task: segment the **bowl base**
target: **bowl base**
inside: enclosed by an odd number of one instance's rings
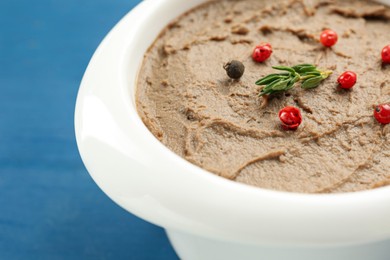
[[[272,260],[330,260],[353,260],[388,260],[390,252],[390,240],[382,241],[374,243],[361,245],[340,247],[328,247],[316,248],[264,246],[249,245],[209,239],[182,233],[170,230],[166,230],[168,236],[170,241],[181,260],[257,260],[261,259]]]

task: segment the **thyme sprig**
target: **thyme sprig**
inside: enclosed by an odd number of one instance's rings
[[[282,66],[277,66],[271,67],[277,70],[284,71],[286,72],[270,74],[260,79],[256,83],[256,85],[266,85],[259,94],[259,96],[268,95],[286,91],[293,88],[297,82],[301,82],[301,88],[305,89],[309,89],[316,88],[324,80],[333,72],[328,70],[322,71],[316,68],[316,66],[309,64],[300,64],[292,67]]]

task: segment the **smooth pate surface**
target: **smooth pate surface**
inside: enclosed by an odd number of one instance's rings
[[[222,0],[211,2],[195,9],[180,17],[165,30],[147,52],[140,72],[136,93],[138,111],[145,124],[158,139],[173,151],[187,160],[211,172],[232,180],[260,187],[279,190],[310,193],[346,192],[369,189],[390,184],[390,125],[384,126],[377,123],[373,116],[373,105],[390,101],[390,66],[383,66],[380,61],[380,50],[390,42],[390,11],[385,7],[371,2],[359,1],[247,0]],[[262,87],[254,85],[255,80],[275,71],[270,66],[277,65],[295,65],[301,63],[313,63],[324,69],[334,70],[334,74],[316,89],[304,91],[298,87],[288,92],[271,98],[267,102],[257,95]],[[280,126],[278,111],[285,106],[297,106],[302,110],[303,122],[297,131],[285,131]],[[272,57],[263,64],[254,63],[251,58],[253,47],[260,42],[271,42],[274,51]],[[222,65],[232,59],[242,60],[246,67],[245,73],[240,81],[229,80]],[[346,70],[352,70],[358,74],[358,82],[351,92],[337,88],[337,77]],[[331,49],[322,48],[317,39],[321,31],[326,28],[331,28],[339,33],[339,43]]]

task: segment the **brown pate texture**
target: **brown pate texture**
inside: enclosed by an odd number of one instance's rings
[[[239,182],[263,188],[304,193],[333,193],[357,191],[390,185],[390,125],[380,125],[373,117],[373,105],[390,101],[390,66],[381,65],[380,52],[385,45],[390,44],[390,8],[369,1],[241,0],[220,0],[209,2],[190,11],[177,19],[164,30],[145,55],[137,83],[136,99],[138,112],[147,127],[160,141],[180,156],[212,173]],[[316,89],[304,90],[297,87],[288,92],[271,97],[267,100],[257,96],[262,87],[253,84],[260,78],[275,71],[270,67],[278,65],[292,66],[301,63],[312,63],[323,69],[330,69],[335,72]],[[304,120],[297,131],[286,131],[281,128],[278,113],[284,106],[295,106],[300,108]],[[253,47],[261,42],[270,42],[273,47],[273,56],[263,64],[253,62],[251,58]],[[229,79],[223,69],[223,64],[233,59],[242,61],[246,67],[244,76],[238,81]],[[347,70],[355,71],[358,76],[358,82],[352,90],[343,90],[337,87],[337,76]],[[328,27],[338,32],[339,42],[332,48],[323,48],[318,40],[320,32]]]

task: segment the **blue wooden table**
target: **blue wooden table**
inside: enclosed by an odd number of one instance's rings
[[[136,0],[0,0],[0,259],[177,259],[162,229],[145,222],[119,208],[100,191],[84,168],[77,150],[74,134],[73,116],[76,97],[80,81],[88,62],[99,43],[116,22],[140,1]]]

